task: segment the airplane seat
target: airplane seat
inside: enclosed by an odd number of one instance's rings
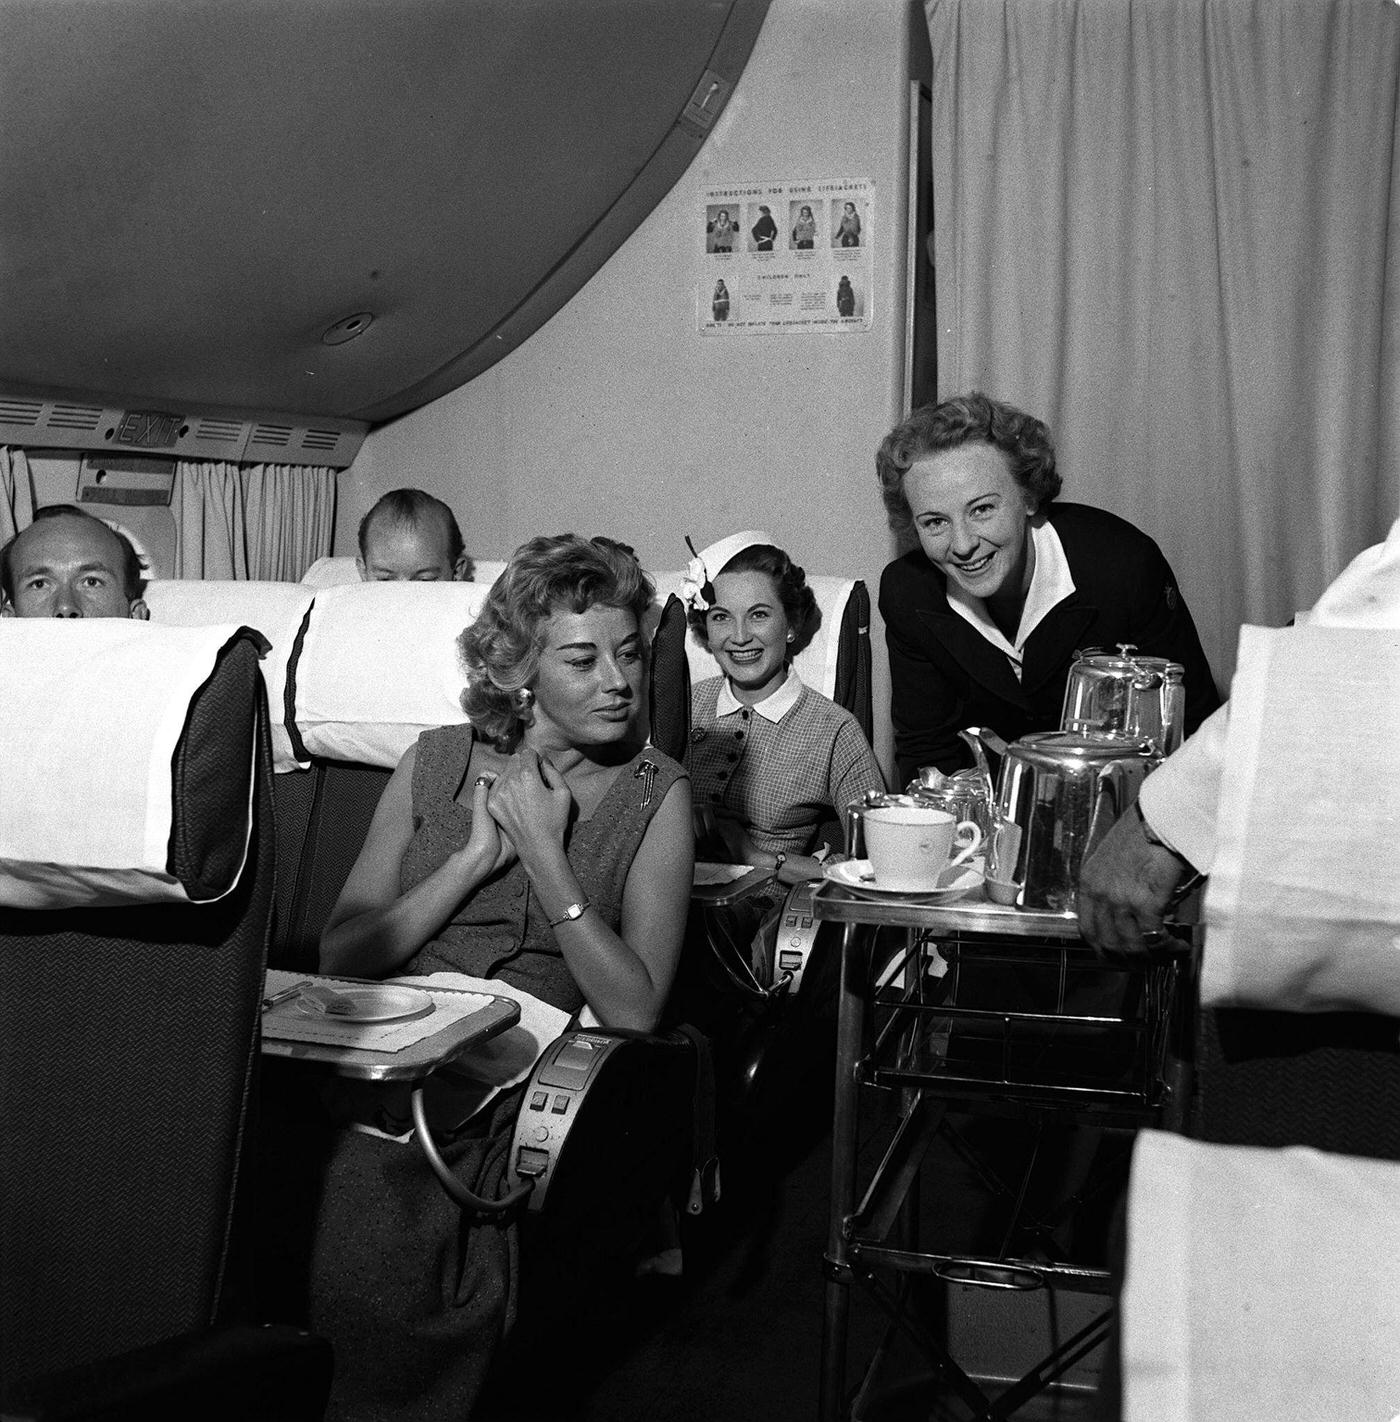
[[[64,624],[36,620],[0,622],[0,683],[27,688],[0,728],[5,787],[0,829],[0,1273],[0,1402],[7,1417],[319,1417],[330,1386],[329,1347],[295,1330],[247,1324],[251,1287],[236,1225],[242,1159],[248,1132],[273,884],[270,745],[258,634],[236,624],[187,628],[112,619]]]
[[[288,733],[300,766],[274,778],[278,849],[286,872],[280,875],[271,962],[308,971],[316,968],[321,933],[361,848],[391,771],[423,729],[465,720],[459,701],[462,680],[457,635],[477,616],[488,589],[484,584],[364,584],[358,581],[319,588],[287,674]],[[612,1042],[584,1087],[570,1121],[584,1120],[550,1145],[563,1182],[555,1191],[535,1188],[532,1214],[549,1194],[551,1216],[578,1213],[584,1200],[604,1199],[630,1173],[656,1181],[685,1172],[693,1140],[698,1169],[710,1159],[706,1131],[694,1123],[704,1097],[706,1046],[668,1020],[663,1031],[640,1036],[593,1028],[563,1034],[546,1054],[551,1062],[581,1036]],[[664,748],[679,759],[684,754],[689,706],[666,696],[654,677],[647,694],[650,724],[666,727]],[[684,673],[684,616],[662,608],[654,636],[651,663]],[[640,1091],[651,1101],[649,1124],[627,1127]],[[595,1166],[600,1155],[579,1140],[607,1142],[607,1183]],[[480,1204],[454,1195],[465,1208],[480,1211]],[[590,1157],[596,1178],[583,1185]],[[675,1142],[685,1142],[677,1161]]]
[[[1371,564],[1361,594],[1343,578],[1305,623],[1285,629],[1243,628],[1231,702],[1207,893],[1188,1140],[1146,1141],[1134,1157],[1122,1350],[1128,1416],[1390,1416],[1400,1383],[1394,1262],[1400,1245],[1400,1118],[1400,973],[1394,952],[1400,921],[1394,828],[1398,762],[1386,746],[1367,741],[1365,755],[1297,754],[1297,749],[1340,745],[1348,728],[1376,725],[1394,701],[1396,602]],[[1335,820],[1348,826],[1336,855],[1318,851],[1312,827]]]
[[[1190,1134],[1203,1141],[1274,1148],[1305,1146],[1352,1156],[1400,1161],[1400,1117],[1393,1105],[1400,1097],[1400,1018],[1379,1013],[1355,1012],[1304,1013],[1203,1006],[1198,1020],[1194,1095]]]
[[[295,724],[295,672],[316,594],[314,588],[300,584],[266,581],[169,579],[151,583],[145,595],[153,624],[193,627],[231,621],[256,629],[268,643],[261,665],[268,703],[272,754],[275,837],[274,945],[294,944],[293,954],[275,949],[271,959],[274,966],[307,969],[315,966],[315,943],[307,956],[291,923],[294,901],[301,884],[300,865],[319,780],[300,741]]]
[[[1271,1148],[1207,1143],[1160,1131],[1143,1131],[1135,1141],[1129,1186],[1127,1259],[1121,1309],[1122,1396],[1113,1414],[1131,1418],[1210,1418],[1225,1422],[1248,1422],[1261,1417],[1391,1418],[1400,1389],[1400,1295],[1393,1278],[1400,1249],[1400,1163],[1295,1146]]]
[[[1342,577],[1300,625],[1279,629],[1243,628],[1232,690],[1217,813],[1217,844],[1205,900],[1207,930],[1202,965],[1195,1133],[1208,1140],[1262,1146],[1308,1145],[1349,1155],[1400,1160],[1400,1121],[1391,1106],[1400,1094],[1400,972],[1395,951],[1400,921],[1395,825],[1400,795],[1400,758],[1386,739],[1363,735],[1391,715],[1400,667],[1400,604],[1384,561],[1367,565],[1359,585]],[[1344,825],[1334,845],[1314,837],[1314,824]],[[1348,732],[1362,732],[1365,754],[1340,754]]]

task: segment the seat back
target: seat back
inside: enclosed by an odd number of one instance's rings
[[[836,629],[836,646],[832,700],[852,713],[868,741],[873,744],[872,674],[870,638],[871,607],[867,588],[863,581],[857,580],[852,583]]]
[[[652,744],[681,764],[688,764],[691,677],[687,650],[688,632],[685,605],[672,593],[667,599],[651,642],[652,647],[648,709],[649,717],[649,738]]]
[[[275,925],[269,960],[273,966],[298,971],[316,971],[321,933],[362,847],[379,800],[392,773],[388,768],[345,761],[316,759],[308,772],[277,776],[273,787],[276,807],[278,868]]]
[[[1351,1155],[1400,1160],[1400,1116],[1392,1107],[1400,1092],[1400,967],[1394,950],[1400,927],[1400,879],[1394,829],[1400,797],[1400,762],[1388,737],[1370,734],[1391,715],[1400,667],[1400,546],[1340,579],[1301,626],[1286,629],[1242,628],[1215,820],[1215,851],[1207,887],[1195,1121],[1198,1134],[1210,1141],[1265,1146],[1305,1145]],[[1316,836],[1315,825],[1345,824],[1335,844]],[[1326,745],[1332,754],[1298,755],[1298,748]]]
[[[273,876],[270,752],[266,709],[256,644],[242,636],[226,646],[211,676],[194,697],[176,750],[173,855],[212,798],[180,764],[200,756],[208,774],[233,779],[252,800],[252,833],[246,858],[234,858],[232,890],[211,902],[6,910],[0,928],[0,1378],[6,1391],[39,1374],[88,1362],[208,1325],[219,1316],[228,1270],[231,1220],[257,1043]]]
[[[1202,1008],[1198,1025],[1191,1135],[1215,1143],[1271,1147],[1306,1146],[1353,1156],[1400,1161],[1400,1114],[1394,1107],[1400,1096],[1400,1019],[1375,1013],[1297,1013],[1225,1008]]]

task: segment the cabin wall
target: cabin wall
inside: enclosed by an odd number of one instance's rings
[[[383,492],[408,484],[428,489],[455,507],[471,554],[500,559],[534,533],[607,533],[634,546],[646,567],[669,570],[684,566],[686,534],[700,547],[739,528],[766,527],[810,573],[864,577],[874,598],[881,569],[894,551],[875,484],[873,454],[900,411],[904,355],[909,81],[928,74],[928,48],[921,10],[910,0],[773,0],[753,54],[721,118],[686,176],[585,288],[540,331],[473,382],[373,432],[341,482],[335,551],[352,553],[358,520]],[[873,329],[859,333],[702,336],[696,324],[697,226],[706,188],[743,182],[810,179],[873,179]],[[882,626],[874,634],[876,750],[890,764],[887,673]],[[491,220],[509,222],[508,199]]]
[[[55,504],[76,502],[76,494],[82,455],[68,451],[43,451],[27,450],[27,454],[33,483],[36,507],[42,507]]]

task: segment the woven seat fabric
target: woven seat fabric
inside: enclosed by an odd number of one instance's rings
[[[1400,1115],[1394,1104],[1400,1097],[1400,1022],[1393,1018],[1363,1013],[1304,1014],[1236,1009],[1203,1009],[1199,1018],[1192,1134],[1209,1142],[1277,1147],[1303,1145],[1342,1154],[1400,1161]]]

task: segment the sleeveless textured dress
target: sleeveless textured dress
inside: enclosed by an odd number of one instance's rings
[[[583,998],[567,967],[544,912],[534,896],[525,868],[517,861],[480,887],[443,929],[403,969],[408,975],[448,970],[501,979],[571,1014],[583,1006]],[[685,774],[677,764],[659,751],[645,749],[622,767],[589,818],[571,824],[566,847],[568,860],[595,912],[614,930],[619,927],[627,873],[652,817],[676,779]],[[478,771],[476,741],[468,726],[449,726],[420,735],[411,793],[416,830],[403,858],[400,891],[407,892],[468,842],[472,821],[472,785]]]
[[[334,1344],[337,1369],[327,1418],[358,1422],[461,1422],[469,1416],[497,1346],[515,1314],[519,1229],[513,1221],[477,1222],[461,1214],[432,1175],[419,1148],[344,1129],[335,1134],[318,1216],[309,1287],[310,1325]],[[404,967],[406,975],[448,970],[507,981],[564,1011],[575,1013],[584,1001],[518,861],[479,887],[441,932]],[[565,853],[595,911],[617,930],[628,871],[652,817],[683,770],[667,756],[648,747],[621,768],[590,817],[571,824]],[[421,881],[468,841],[477,748],[469,726],[429,730],[420,736],[412,788],[415,833],[404,855],[401,882],[404,891]],[[441,1149],[454,1171],[476,1194],[500,1196],[523,1085],[502,1094]]]

